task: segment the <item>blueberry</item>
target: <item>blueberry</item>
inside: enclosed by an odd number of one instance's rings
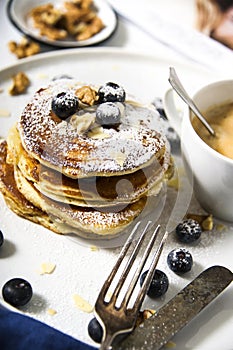
[[[0,231],[0,246],[2,246],[4,242],[4,237],[2,231]]]
[[[188,250],[181,248],[177,249],[173,249],[168,255],[167,258],[167,262],[169,267],[173,272],[183,274],[181,273],[185,273],[191,270],[193,263],[193,261],[192,256]]]
[[[103,331],[102,327],[96,318],[94,318],[89,322],[88,327],[88,333],[91,338],[97,343],[101,343],[103,335]]]
[[[176,226],[176,234],[180,242],[187,243],[191,243],[199,239],[201,235],[202,231],[201,227],[198,222],[192,219],[186,219]]]
[[[60,75],[58,75],[53,77],[52,80],[53,81],[59,80],[62,79],[73,79],[71,76],[64,74]]]
[[[162,99],[158,97],[156,97],[152,103],[155,107],[159,114],[162,119],[167,120],[167,118],[163,105]]]
[[[115,104],[111,102],[107,102],[99,105],[96,110],[96,122],[102,125],[115,125],[119,124],[121,115],[119,107]]]
[[[99,88],[98,93],[99,99],[99,103],[108,102],[124,102],[125,100],[125,91],[122,87],[115,83],[109,82]]]
[[[148,291],[147,294],[149,297],[154,298],[159,297],[165,294],[167,290],[169,285],[169,281],[167,276],[163,271],[156,269],[153,277]],[[141,276],[140,281],[140,285],[142,286],[148,272],[149,271],[145,271]]]
[[[30,283],[25,280],[21,278],[14,278],[5,283],[2,289],[2,293],[3,299],[11,305],[16,307],[25,305],[25,304],[29,302],[32,296],[33,292]]]
[[[58,94],[52,99],[52,111],[61,119],[65,119],[72,115],[77,111],[79,104],[78,98],[73,94],[69,92],[62,92]]]

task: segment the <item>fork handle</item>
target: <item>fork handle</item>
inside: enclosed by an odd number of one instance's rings
[[[106,335],[103,340],[100,346],[99,350],[109,350],[111,349],[111,345],[113,341],[114,337],[114,335],[110,334],[106,334]]]

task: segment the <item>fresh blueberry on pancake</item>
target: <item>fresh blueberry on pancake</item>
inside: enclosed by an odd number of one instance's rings
[[[106,102],[99,105],[96,110],[96,121],[101,125],[115,125],[119,124],[120,120],[120,115],[121,115],[119,107],[115,104],[111,102]]]
[[[117,84],[112,82],[109,82],[99,88],[98,93],[99,99],[99,103],[108,102],[124,102],[126,96],[125,91],[122,87]]]
[[[72,115],[77,111],[79,104],[78,98],[73,94],[69,92],[61,92],[56,95],[52,100],[52,111],[61,119],[66,119]]]

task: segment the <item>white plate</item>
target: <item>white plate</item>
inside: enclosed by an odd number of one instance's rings
[[[12,22],[21,32],[34,39],[42,43],[47,44],[54,46],[61,47],[81,47],[90,46],[102,42],[107,39],[112,35],[116,28],[117,24],[117,17],[115,13],[109,4],[104,0],[95,0],[94,3],[98,11],[98,15],[102,20],[105,26],[100,32],[88,39],[80,41],[73,40],[70,38],[63,40],[52,40],[44,36],[40,35],[38,30],[34,27],[32,22],[27,15],[33,8],[42,4],[52,3],[57,6],[65,2],[62,0],[51,0],[53,1],[40,0],[36,1],[28,0],[20,1],[22,0],[10,0],[8,7],[8,13],[9,17]]]
[[[94,344],[87,334],[87,325],[92,316],[76,308],[72,298],[73,294],[78,294],[93,305],[102,284],[114,263],[119,252],[119,248],[109,249],[100,248],[95,251],[90,250],[90,244],[78,244],[64,236],[57,235],[39,226],[18,217],[7,208],[1,196],[0,202],[1,229],[5,237],[5,242],[0,252],[1,265],[0,286],[12,277],[23,277],[32,284],[34,292],[31,302],[20,310],[27,314],[89,344]],[[40,87],[46,85],[48,81],[59,74],[68,74],[82,81],[100,84],[109,81],[119,82],[126,90],[148,103],[157,96],[162,96],[169,86],[168,81],[169,66],[174,66],[191,94],[205,83],[221,78],[199,67],[175,61],[171,58],[156,56],[147,56],[142,54],[114,49],[92,49],[70,50],[38,55],[28,59],[23,59],[18,63],[0,71],[0,88],[4,90],[0,95],[0,115],[8,111],[12,114],[7,117],[1,116],[1,136],[5,137],[10,127],[19,117],[23,107],[35,90]],[[233,313],[232,314],[233,295],[231,286],[205,310],[173,339],[179,349],[212,350],[232,350],[232,341]],[[174,295],[195,276],[210,265],[221,264],[233,270],[232,250],[233,244],[233,230],[229,225],[224,231],[216,230],[202,234],[201,242],[193,246],[185,246],[193,253],[194,265],[191,273],[183,277],[177,276],[168,269],[166,262],[166,256],[171,249],[180,246],[171,232],[158,267],[166,272],[170,281],[170,287],[165,297],[161,300],[151,300],[147,297],[143,306],[157,309]],[[178,199],[171,218],[168,217],[170,202],[176,191],[171,189],[167,197],[168,203],[162,219],[162,224],[167,221],[174,226],[186,212],[190,194],[190,189],[178,157],[177,166],[180,171],[180,186]],[[20,71],[25,71],[32,82],[27,94],[13,97],[8,94],[7,90],[11,83],[11,76]],[[38,275],[41,263],[48,261],[57,265],[52,275]],[[192,199],[190,211],[200,212],[198,204]],[[57,310],[57,314],[53,316],[47,314],[48,307]]]

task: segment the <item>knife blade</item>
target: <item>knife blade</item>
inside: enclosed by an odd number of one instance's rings
[[[158,350],[164,345],[178,332],[186,325],[203,309],[225,289],[233,280],[233,273],[228,269],[222,266],[213,266],[203,271],[200,275],[199,275],[166,304],[158,310],[158,312],[145,321],[139,326],[127,337],[120,342],[120,344],[113,345],[112,349],[119,350]]]

